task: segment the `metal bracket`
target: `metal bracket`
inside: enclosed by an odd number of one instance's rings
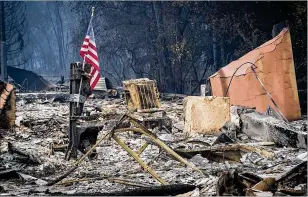
[[[83,96],[78,94],[70,94],[69,102],[70,100],[70,102],[74,102],[79,103],[77,102],[81,103],[84,103],[86,99],[87,98]]]

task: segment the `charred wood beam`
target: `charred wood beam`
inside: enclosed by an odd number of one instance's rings
[[[59,192],[50,192],[49,195],[54,196],[173,196],[184,193],[194,190],[197,187],[193,185],[183,184],[173,184],[175,185],[170,185],[154,186],[150,187],[127,190],[117,192],[107,193],[96,192],[94,193],[78,193],[70,194]]]

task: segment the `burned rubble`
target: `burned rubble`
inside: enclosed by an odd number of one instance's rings
[[[226,78],[223,71],[238,70],[242,64],[232,63],[213,75],[211,80],[214,96],[190,96],[174,94],[160,93],[155,81],[147,78],[134,79],[123,81],[123,93],[109,88],[101,81],[103,87],[97,88],[95,94],[104,96],[91,95],[88,73],[92,70],[89,64],[83,65],[79,62],[70,64],[70,82],[69,91],[56,91],[25,93],[16,93],[12,85],[1,81],[1,122],[5,119],[6,123],[0,130],[0,195],[40,195],[53,196],[72,195],[76,196],[91,195],[133,195],[220,196],[227,195],[244,196],[262,196],[307,195],[307,116],[300,114],[298,97],[290,101],[296,108],[291,110],[286,106],[280,111],[271,95],[263,86],[260,78],[246,78],[253,81],[253,85],[258,85],[257,93],[245,102],[237,99],[236,86],[241,78],[235,78],[235,86],[231,85],[233,74],[227,86],[219,86]],[[259,92],[265,96],[266,102],[261,102],[258,97]],[[282,41],[285,37],[275,38],[271,44]],[[295,79],[292,72],[287,72],[293,84]],[[241,73],[245,74],[246,70],[254,67],[242,67]],[[288,31],[284,29],[281,34],[289,37]],[[282,106],[284,100],[280,98],[278,105]],[[292,92],[296,92],[297,88],[293,85]],[[262,68],[267,70],[265,61]],[[294,66],[291,62],[287,66]],[[289,110],[297,112],[292,114]]]
[[[116,193],[124,190],[147,186],[152,187],[159,186],[158,182],[148,173],[124,150],[116,142],[109,140],[103,141],[97,148],[97,158],[92,160],[87,157],[82,164],[64,180],[52,186],[44,186],[47,182],[56,178],[73,166],[74,160],[64,161],[65,147],[68,142],[67,132],[68,126],[68,103],[46,102],[42,104],[39,100],[26,104],[20,99],[17,103],[16,121],[18,125],[9,131],[2,130],[1,157],[1,184],[4,194],[20,195],[24,194],[43,195],[54,195],[103,194]],[[184,184],[193,185],[199,189],[190,188],[200,195],[222,195],[228,193],[242,195],[246,192],[259,192],[267,194],[272,191],[282,194],[298,194],[305,191],[301,186],[306,185],[305,178],[288,184],[279,177],[283,176],[288,179],[288,172],[292,173],[289,177],[306,175],[307,168],[296,169],[308,160],[300,155],[307,153],[304,149],[289,146],[281,147],[272,142],[265,143],[262,139],[253,139],[241,131],[241,128],[232,130],[223,130],[219,137],[217,136],[199,133],[189,137],[184,133],[183,104],[183,98],[174,98],[168,101],[161,100],[161,108],[166,111],[166,116],[172,120],[172,133],[161,128],[155,132],[160,139],[183,157],[200,169],[204,175],[199,173],[175,160],[167,154],[163,152],[154,144],[150,144],[148,148],[141,154],[141,158],[154,169],[164,180],[173,185],[179,185]],[[98,120],[104,122],[106,126],[99,134],[98,138],[106,134],[120,115],[128,112],[124,99],[89,99],[85,104],[85,110],[91,114],[99,114]],[[135,133],[126,133],[120,135],[130,147],[138,148],[146,141]],[[258,183],[268,177],[272,177],[270,184],[279,188],[274,190],[267,188],[256,189]],[[292,127],[299,131],[307,122],[303,120],[292,122]],[[243,185],[239,188],[235,185],[228,183],[229,179],[235,179]],[[223,134],[230,137],[225,137],[218,142],[214,143]],[[17,153],[12,151],[12,144]],[[291,172],[294,167],[296,172]],[[102,111],[97,111],[98,107]],[[127,180],[123,185],[123,180]]]

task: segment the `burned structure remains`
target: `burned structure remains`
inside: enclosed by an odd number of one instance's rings
[[[42,91],[16,93],[16,86],[0,80],[0,134],[1,138],[0,155],[0,193],[4,195],[134,195],[219,196],[240,195],[255,196],[307,195],[307,125],[306,116],[301,114],[297,90],[290,33],[285,27],[276,37],[222,68],[216,73],[209,77],[211,87],[202,85],[202,96],[191,96],[159,92],[156,81],[148,78],[131,79],[123,81],[123,94],[109,83],[107,78],[101,77],[98,86],[92,91],[90,87],[91,64],[70,63],[69,84],[66,89],[54,91],[52,84],[40,78],[28,87],[39,87]],[[109,96],[97,96],[104,93]],[[66,82],[61,77],[62,85]],[[33,73],[25,73],[33,77]]]

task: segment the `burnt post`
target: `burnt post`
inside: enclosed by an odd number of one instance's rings
[[[80,136],[77,130],[77,120],[81,117],[83,110],[84,103],[86,99],[91,93],[89,80],[91,79],[89,74],[91,69],[91,64],[85,64],[83,70],[83,64],[79,63],[72,63],[70,66],[70,88],[69,121],[69,144],[66,152],[65,159],[69,159],[72,156],[75,160],[77,157],[77,152],[79,145]],[[79,92],[79,87],[80,89],[80,95]]]

